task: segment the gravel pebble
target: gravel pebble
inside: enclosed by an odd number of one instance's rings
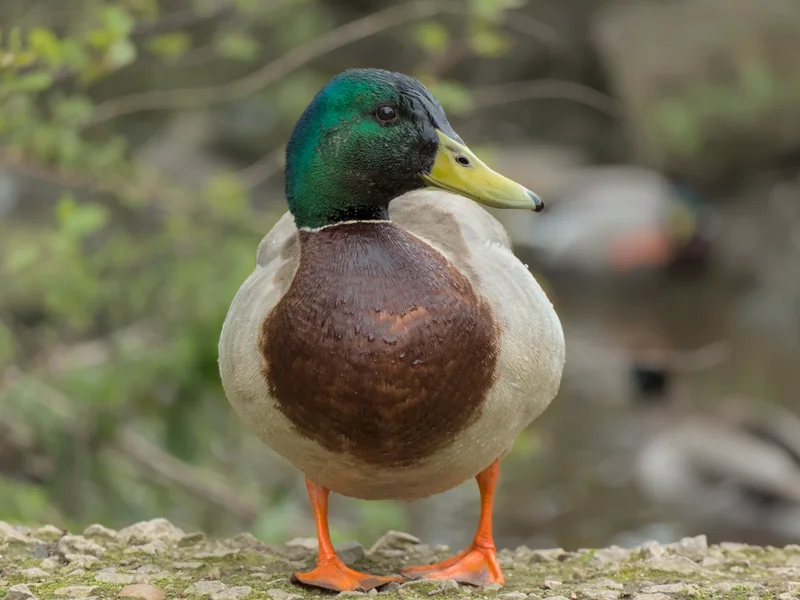
[[[58,551],[64,555],[90,555],[99,558],[103,558],[105,554],[105,549],[98,544],[82,536],[70,535],[65,535],[58,541]]]
[[[700,571],[701,567],[691,560],[682,556],[666,556],[658,558],[651,558],[645,561],[645,566],[653,570],[672,572],[683,574],[687,574]]]
[[[83,535],[88,538],[92,537],[114,539],[117,537],[117,531],[98,524],[89,525],[84,531]]]
[[[197,561],[192,561],[190,562],[178,562],[172,563],[171,567],[178,569],[184,569],[195,570],[200,568],[205,564]]]
[[[698,595],[698,589],[696,585],[692,584],[678,583],[668,584],[648,586],[642,590],[644,593],[655,594],[659,593],[666,594],[673,594],[694,595]]]
[[[520,592],[511,592],[507,593],[499,594],[495,597],[499,600],[524,600],[528,597],[527,594]]]
[[[97,591],[101,589],[97,586],[69,586],[67,587],[63,587],[55,590],[54,594],[57,596],[73,598],[86,598],[93,595]]]
[[[204,580],[196,582],[184,590],[184,594],[198,596],[202,597],[207,596],[211,596],[227,589],[227,585],[226,585],[220,581],[210,580]]]
[[[139,545],[134,545],[129,547],[124,550],[124,554],[134,554],[141,553],[151,555],[167,552],[168,548],[167,544],[160,540],[155,540]]]
[[[65,532],[61,529],[53,525],[48,524],[38,528],[32,532],[32,535],[37,538],[45,540],[56,540],[62,537]]]
[[[148,584],[132,584],[125,587],[119,592],[118,596],[126,598],[136,598],[144,600],[165,600],[165,592],[159,588]]]
[[[60,567],[62,565],[58,559],[51,557],[42,559],[39,565],[41,569],[48,571],[54,570]]]
[[[28,531],[26,528],[16,527],[9,524],[3,521],[0,521],[0,543],[11,543],[34,544],[40,541],[28,535]]]
[[[252,594],[253,591],[251,587],[247,586],[237,586],[235,587],[231,587],[225,590],[212,595],[212,600],[238,600],[246,597]]]
[[[18,584],[10,587],[5,597],[5,600],[36,600],[36,596],[32,593],[27,584]]]
[[[47,578],[51,577],[51,574],[41,569],[41,568],[34,567],[21,570],[20,573],[22,575],[27,579],[38,579]]]
[[[116,537],[122,545],[132,544],[144,544],[148,542],[159,541],[166,544],[177,544],[187,534],[164,518],[157,518],[149,521],[145,521],[134,524],[119,531]]]
[[[268,589],[266,593],[268,597],[272,598],[274,600],[295,600],[303,598],[301,595],[287,592],[280,589],[274,588],[272,589]]]
[[[580,597],[592,600],[615,600],[620,597],[620,593],[614,590],[602,589],[590,586],[585,586],[580,589]]]
[[[80,569],[90,569],[99,562],[98,558],[92,555],[78,554],[65,554],[64,557],[71,566]]]
[[[101,583],[105,583],[122,585],[131,584],[134,582],[134,575],[128,574],[118,573],[110,570],[106,571],[105,570],[100,572],[95,576],[95,580]]]
[[[633,600],[672,600],[671,597],[663,593],[641,593],[633,595]]]

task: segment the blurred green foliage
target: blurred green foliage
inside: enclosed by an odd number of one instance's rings
[[[298,61],[296,53],[347,25],[336,2],[317,0],[143,0],[62,2],[58,1],[0,2],[0,168],[31,187],[16,215],[0,220],[0,424],[29,434],[20,439],[0,435],[0,456],[28,458],[0,461],[0,520],[53,523],[75,529],[97,520],[113,526],[163,514],[187,529],[201,528],[215,535],[247,528],[269,540],[281,539],[304,526],[305,502],[300,476],[246,432],[224,399],[217,371],[217,343],[221,324],[233,295],[252,268],[258,242],[285,209],[281,194],[264,203],[259,194],[280,189],[271,183],[281,166],[277,157],[292,124],[317,88],[335,71],[350,65],[319,52]],[[174,116],[190,110],[213,116],[253,105],[268,109],[276,125],[268,129],[262,158],[250,170],[226,167],[194,184],[180,181],[141,158],[142,145],[166,129]],[[464,86],[443,77],[435,65],[461,40],[473,55],[498,58],[512,46],[498,24],[504,12],[522,3],[509,0],[470,0],[465,13],[443,21],[434,9],[415,1],[394,27],[388,16],[384,29],[408,48],[409,69],[430,84],[448,110],[468,111],[472,102]],[[403,514],[397,505],[354,502],[342,536],[402,527]],[[265,66],[286,72],[263,85],[239,85]],[[253,117],[244,123],[245,136],[264,127]]]

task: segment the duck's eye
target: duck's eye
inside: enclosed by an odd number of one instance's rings
[[[376,110],[376,117],[381,123],[388,124],[395,122],[397,119],[397,113],[394,107],[385,104],[379,106]]]

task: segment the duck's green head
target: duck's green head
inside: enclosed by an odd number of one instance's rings
[[[286,149],[286,197],[297,226],[301,228],[317,228],[343,221],[388,219],[388,202],[402,194],[425,187],[435,187],[465,196],[486,205],[502,208],[524,208],[540,211],[544,204],[536,194],[490,169],[473,154],[451,127],[441,106],[418,80],[408,76],[377,69],[347,70],[333,78],[314,98],[295,126]]]

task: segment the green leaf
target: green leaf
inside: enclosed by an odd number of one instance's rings
[[[51,64],[61,64],[63,60],[61,49],[61,43],[55,34],[49,30],[44,28],[33,28],[29,34],[29,44],[32,50],[38,54],[45,60]]]
[[[106,56],[109,66],[116,68],[120,68],[131,63],[136,59],[137,53],[135,46],[128,39],[120,39],[112,44],[107,51]]]
[[[220,55],[224,58],[236,60],[248,61],[255,58],[260,48],[258,42],[251,36],[244,32],[230,31],[222,34],[215,42],[215,46]]]
[[[507,53],[511,46],[507,39],[492,29],[485,27],[478,27],[471,32],[470,43],[474,51],[481,55],[489,57],[498,57]]]
[[[676,99],[666,99],[657,104],[654,111],[654,120],[657,130],[665,144],[674,151],[685,156],[692,156],[699,151],[701,144],[698,131],[693,116],[686,106]]]
[[[8,48],[9,52],[13,53],[17,53],[21,51],[23,47],[23,43],[21,30],[19,26],[15,26],[10,29],[8,40]]]
[[[130,33],[134,26],[135,22],[128,12],[121,7],[116,5],[107,5],[102,12],[102,19],[104,27],[117,39],[126,37]]]
[[[57,204],[56,212],[61,232],[71,239],[81,239],[102,229],[108,222],[110,215],[108,209],[98,204],[92,203],[77,203],[74,196],[70,194],[64,194]]]
[[[4,86],[7,91],[14,92],[33,92],[40,91],[47,88],[52,84],[53,78],[50,73],[40,71],[19,75],[5,82]]]
[[[450,43],[450,34],[447,28],[435,21],[428,21],[418,25],[413,31],[414,39],[419,46],[429,52],[434,53],[439,53],[446,49]]]
[[[154,54],[170,60],[176,60],[184,56],[191,46],[191,36],[185,32],[176,32],[155,36],[147,41],[147,49]]]
[[[87,96],[75,95],[74,96],[64,97],[53,100],[51,107],[56,121],[62,124],[70,126],[80,126],[88,122],[92,114],[93,109],[93,105]]]

